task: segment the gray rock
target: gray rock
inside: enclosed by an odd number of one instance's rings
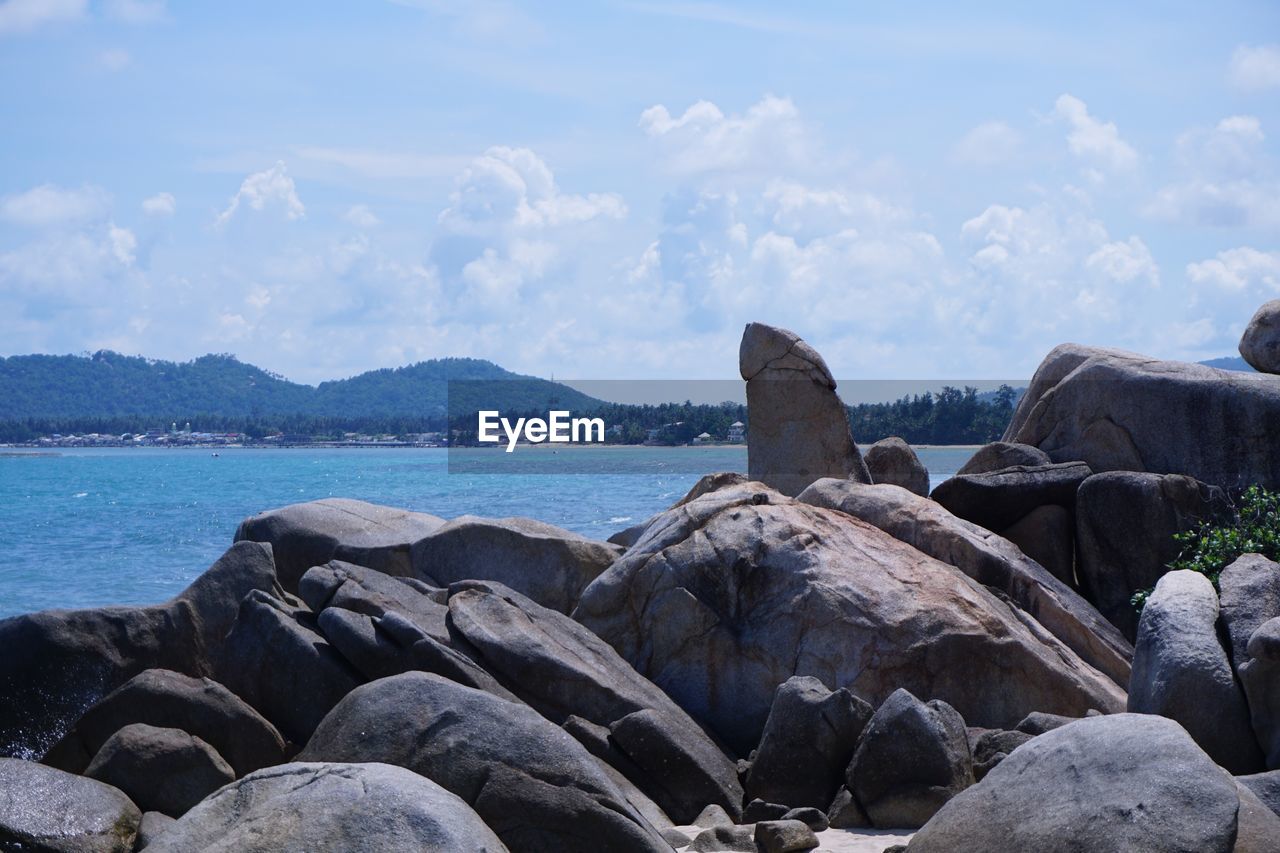
[[[208,678],[196,678],[161,669],[152,669],[139,674],[89,708],[72,729],[43,759],[44,763],[70,772],[82,773],[110,736],[127,725],[138,722],[162,728],[180,729],[205,741],[223,757],[238,776],[287,760],[286,745],[280,733],[260,714],[224,686]]]
[[[673,504],[671,508],[684,505],[704,495],[722,488],[740,485],[750,480],[744,475],[737,472],[716,472],[702,476],[680,500]],[[627,547],[634,544],[658,516],[656,515],[608,538],[609,542]]]
[[[1270,809],[1280,816],[1280,770],[1272,770],[1260,773],[1240,776],[1236,776],[1236,782],[1250,789],[1254,795]]]
[[[1057,505],[1070,509],[1074,509],[1078,487],[1094,472],[1083,462],[1065,462],[1033,467],[1018,466],[985,473],[957,475],[945,481],[933,490],[932,498],[953,514],[989,530],[997,531],[1009,528],[1036,508],[1047,505]]]
[[[1112,472],[1091,477],[1079,489],[1077,505],[1077,572],[1083,593],[1130,640],[1136,636],[1138,615],[1129,601],[1136,591],[1148,589],[1166,572],[1168,563],[1177,557],[1180,549],[1173,535],[1194,528],[1203,520],[1227,517],[1232,510],[1224,492],[1185,476],[1122,472]]]
[[[747,381],[747,396],[750,424],[747,436],[749,479],[761,482],[787,495],[796,495],[815,480],[824,477],[852,478],[862,482],[871,482],[870,475],[851,434],[847,411],[835,392],[836,384],[821,356],[793,332],[753,322],[744,331],[739,354],[741,377]]]
[[[951,798],[973,784],[972,759],[963,719],[949,704],[936,700],[923,703],[907,691],[899,689],[883,703],[867,725],[846,773],[846,785],[877,828],[912,828],[921,826]]]
[[[0,849],[46,851],[57,853],[128,853],[132,851],[141,816],[140,811],[123,793],[109,785],[32,762],[0,757]]]
[[[1048,454],[1038,448],[1028,445],[1001,441],[988,444],[979,449],[956,473],[958,475],[988,473],[1016,466],[1036,467],[1051,464],[1053,460],[1049,458]]]
[[[274,853],[287,850],[338,853],[355,850],[385,853],[414,850],[426,853],[506,853],[507,848],[461,798],[426,778],[402,768],[379,763],[292,763],[256,772],[224,788],[188,812],[147,848],[153,853],[186,853],[198,850],[207,853]]]
[[[530,598],[543,606],[567,613],[573,609],[583,589],[612,563],[623,550],[620,546],[588,539],[553,525],[527,518],[486,519],[474,516],[463,516],[449,522],[413,546],[414,569],[420,577],[434,578],[446,585],[465,580],[489,580],[498,582]]]
[[[181,730],[134,723],[120,729],[106,741],[86,770],[85,775],[118,788],[144,811],[158,811],[178,818],[211,793],[236,778],[229,764],[206,742]]]
[[[443,590],[439,591],[439,600],[405,583],[403,579],[391,577],[375,570],[334,559],[325,565],[309,568],[299,583],[299,594],[316,615],[330,606],[372,617],[382,617],[388,612],[393,612],[416,625],[439,642],[448,643],[446,624],[447,609],[443,601]]]
[[[791,809],[782,816],[782,821],[797,820],[803,823],[815,832],[822,832],[829,828],[829,820],[824,810],[811,807],[800,807]]]
[[[769,802],[756,798],[749,802],[743,811],[742,823],[751,824],[761,821],[781,819],[790,809],[788,805],[777,803]]]
[[[1280,848],[1280,817],[1269,808],[1249,787],[1237,782],[1236,789],[1239,801],[1239,809],[1237,815],[1237,828],[1233,853],[1276,853]]]
[[[827,811],[828,822],[830,827],[839,829],[850,828],[863,828],[872,826],[870,820],[847,787],[841,786]]]
[[[795,807],[827,808],[843,781],[843,776],[863,728],[872,715],[871,706],[844,688],[832,692],[818,678],[794,676],[778,687],[745,788],[747,797],[782,803]]]
[[[1258,554],[1246,554],[1237,559],[1220,573],[1219,580],[1221,620],[1230,641],[1229,649],[1233,665],[1237,668],[1248,659],[1247,646],[1252,635],[1264,622],[1280,616],[1280,565]]]
[[[1073,722],[1078,718],[1040,712],[1032,712],[1015,726],[1015,730],[1035,736],[1056,729]]]
[[[1253,634],[1247,648],[1247,660],[1238,669],[1248,703],[1253,730],[1265,756],[1266,769],[1280,769],[1280,616],[1262,624]]]
[[[1025,743],[1033,739],[1036,736],[1020,731],[989,730],[978,737],[973,749],[973,758],[975,762],[988,762],[996,753],[1002,753],[1006,756]]]
[[[977,725],[1009,726],[1034,709],[1080,714],[1092,706],[1115,711],[1123,706],[1123,691],[1047,633],[957,570],[845,514],[799,503],[755,483],[716,491],[661,515],[644,538],[586,590],[574,617],[616,649],[632,665],[741,754],[759,742],[777,685],[794,675],[813,675],[827,684],[845,685],[869,701],[880,701],[900,686],[930,692],[952,704]]]
[[[653,828],[628,802],[581,744],[531,709],[427,673],[405,673],[358,687],[331,711],[301,754],[300,761],[385,762],[409,768],[462,797],[509,848],[524,851],[666,850],[668,846]]]
[[[1075,522],[1070,510],[1055,504],[1049,504],[1036,508],[1010,527],[1000,532],[1002,536],[1018,547],[1022,552],[1048,570],[1052,575],[1072,589],[1077,588],[1075,573]]]
[[[766,821],[755,824],[754,840],[760,853],[793,853],[810,850],[819,846],[819,841],[813,829],[800,820],[781,819],[776,821]]]
[[[1263,304],[1252,317],[1239,343],[1239,350],[1243,358],[1255,369],[1263,373],[1274,374],[1280,373],[1280,300],[1272,300]]]
[[[280,582],[290,592],[297,591],[299,581],[308,569],[336,559],[365,566],[391,576],[415,576],[410,553],[411,546],[443,525],[445,520],[435,516],[343,498],[329,498],[266,511],[241,521],[234,539],[270,543],[273,547]]]
[[[156,841],[160,835],[175,823],[176,819],[157,811],[143,812],[136,838],[134,851],[141,851]]]
[[[695,836],[688,849],[694,853],[702,853],[706,851],[742,851],[742,853],[756,853],[757,849],[753,833],[753,828],[749,826],[734,826],[716,826],[707,829]]]
[[[232,547],[183,592],[167,603],[150,607],[117,607],[72,611],[46,611],[0,620],[0,719],[0,754],[38,759],[69,730],[76,719],[92,704],[145,669],[164,668],[196,676],[212,674],[208,651],[217,647],[235,620],[241,599],[252,590],[271,591],[276,585],[270,546],[243,542]]]
[[[928,471],[910,445],[899,437],[889,437],[876,442],[867,449],[864,458],[873,483],[896,485],[923,497],[928,497],[930,489],[930,479]]]
[[[693,826],[708,828],[716,826],[734,826],[734,819],[720,806],[712,804],[702,810],[692,823]]]
[[[1210,757],[1234,774],[1252,773],[1262,769],[1262,757],[1250,726],[1248,706],[1217,635],[1218,596],[1209,580],[1201,574],[1184,570],[1170,573],[1161,578],[1143,610],[1139,628],[1128,701],[1129,712],[1163,715],[1180,723]]]
[[[1005,853],[1010,850],[1064,853],[1083,851],[1151,851],[1155,853],[1226,853],[1232,849],[1239,801],[1233,780],[1204,754],[1177,723],[1159,716],[1119,714],[1081,720],[1041,735],[1008,757],[981,782],[951,799],[910,841],[910,853]]]

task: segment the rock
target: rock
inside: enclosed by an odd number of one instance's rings
[[[1001,535],[1019,548],[1022,552],[1045,568],[1055,577],[1069,587],[1075,589],[1077,584],[1075,577],[1075,523],[1071,512],[1064,507],[1054,504],[1037,507],[1009,528],[1001,531]]]
[[[1075,722],[1077,718],[1039,712],[1032,712],[1015,726],[1015,730],[1035,736],[1061,727],[1070,723]]]
[[[979,449],[955,474],[959,475],[987,473],[1017,466],[1038,467],[1053,463],[1048,454],[1038,448],[1028,445],[1001,441],[988,444]]]
[[[143,813],[138,830],[134,849],[139,852],[153,843],[169,828],[176,822],[176,819],[157,811],[152,811]]]
[[[409,768],[462,797],[511,849],[524,851],[665,850],[668,846],[595,764],[595,760],[576,740],[531,709],[455,683],[436,675],[411,672],[376,681],[354,690],[329,713],[299,757],[300,761],[386,762]]]
[[[928,471],[909,444],[897,437],[889,437],[876,442],[869,447],[865,455],[865,461],[873,483],[897,485],[923,497],[928,497],[930,489],[930,479]]]
[[[1037,446],[1057,461],[1083,460],[1096,472],[1123,470],[1185,475],[1229,490],[1256,483],[1269,488],[1280,488],[1280,444],[1272,440],[1280,431],[1280,385],[1269,375],[1217,370],[1205,366],[1162,361],[1121,351],[1066,344],[1056,348],[1046,357],[1017,408],[1003,439]]]
[[[189,587],[169,602],[151,607],[117,607],[72,611],[46,611],[0,620],[0,742],[0,754],[38,759],[66,733],[84,710],[143,670],[162,667],[198,677],[212,673],[207,651],[217,647],[235,620],[241,599],[252,590],[271,591],[276,585],[270,546],[244,542],[233,546]]]
[[[1280,300],[1272,300],[1263,304],[1252,317],[1240,341],[1239,350],[1243,358],[1256,370],[1263,373],[1274,374],[1280,373]]]
[[[108,739],[85,771],[85,775],[118,788],[143,810],[161,812],[177,818],[214,791],[235,779],[235,774],[229,764],[206,742],[181,730],[136,723],[125,726]]]
[[[749,479],[761,482],[786,495],[796,495],[815,480],[824,477],[852,478],[869,484],[871,477],[851,434],[847,411],[835,392],[836,384],[821,356],[793,332],[753,322],[746,327],[740,347],[740,374],[747,383],[747,396],[750,425],[747,436]]]
[[[718,472],[702,476],[688,492],[671,507],[681,506],[703,495],[719,489],[742,484],[749,481],[745,475],[735,472]],[[608,542],[628,547],[634,544],[657,516],[656,514],[645,521],[610,536]]]
[[[142,813],[123,793],[109,785],[32,762],[0,757],[0,849],[13,850],[58,851],[68,853],[128,853],[132,850]]]
[[[978,737],[973,750],[973,758],[975,762],[986,762],[998,753],[1002,753],[1006,756],[1025,743],[1033,739],[1034,735],[1019,731],[990,730]]]
[[[1233,665],[1237,668],[1248,659],[1247,648],[1251,636],[1264,622],[1280,616],[1280,565],[1258,554],[1246,554],[1237,559],[1220,573],[1219,580],[1221,621],[1230,640],[1229,648]]]
[[[1079,851],[1182,851],[1202,853],[1225,853],[1232,849],[1239,801],[1233,780],[1207,757],[1177,723],[1159,716],[1119,714],[1081,720],[1041,735],[1008,757],[981,782],[951,799],[910,841],[910,853],[1004,853],[1011,850],[1063,853]]]
[[[665,842],[673,848],[683,848],[690,844],[692,840],[688,835],[673,826],[667,828],[659,829],[659,833]]]
[[[161,728],[180,729],[206,742],[222,756],[238,776],[288,760],[286,746],[281,734],[265,718],[224,686],[208,678],[196,678],[161,669],[152,669],[139,674],[89,708],[72,729],[43,759],[44,763],[70,772],[82,773],[110,736],[129,724],[142,723]]]
[[[1036,709],[1079,714],[1092,707],[1119,711],[1124,700],[1121,689],[1047,634],[960,572],[848,515],[802,504],[754,483],[713,492],[661,516],[643,539],[588,588],[573,616],[741,754],[758,743],[778,684],[797,674],[848,687],[869,701],[880,701],[901,685],[947,700],[977,725],[1009,725]]]
[[[797,499],[816,506],[839,510],[876,527],[932,557],[957,568],[982,585],[1005,593],[1022,611],[1088,663],[1125,689],[1128,685],[1132,648],[1127,640],[1086,600],[1009,542],[986,529],[955,516],[935,502],[911,494],[894,486],[871,486],[829,479],[816,482]]]
[[[846,774],[846,784],[874,825],[879,828],[912,828],[921,826],[950,799],[973,783],[972,762],[964,721],[949,704],[936,700],[923,703],[906,690],[900,689],[886,700],[867,724]]]
[[[506,853],[507,848],[463,800],[430,780],[402,768],[379,763],[292,763],[256,772],[224,788],[188,812],[147,848],[152,853],[186,853],[197,850],[215,853],[271,853],[286,850],[337,853],[352,850],[385,851],[423,851],[439,853]]]
[[[760,822],[755,825],[754,839],[760,853],[791,853],[813,849],[819,846],[819,840],[813,830],[802,821],[784,819],[780,820]]]
[[[1079,489],[1077,507],[1077,572],[1083,593],[1128,639],[1136,636],[1138,616],[1130,601],[1136,591],[1148,589],[1167,571],[1167,564],[1178,556],[1180,548],[1172,536],[1194,528],[1203,520],[1223,518],[1232,512],[1224,492],[1185,476],[1124,472],[1110,472],[1089,478]]]
[[[1280,848],[1280,817],[1275,813],[1248,787],[1237,782],[1236,790],[1239,801],[1239,809],[1237,815],[1237,830],[1232,853],[1276,853]]]
[[[704,851],[743,851],[743,853],[756,853],[757,849],[753,833],[753,828],[748,826],[717,826],[706,829],[695,837],[687,850],[697,853]]]
[[[449,628],[466,643],[484,667],[502,679],[512,691],[558,726],[572,715],[609,729],[612,744],[630,760],[618,768],[678,823],[689,823],[707,803],[715,803],[737,817],[743,794],[734,762],[659,688],[635,671],[613,648],[574,620],[494,582],[468,581],[449,587]]]
[[[583,589],[612,563],[622,551],[621,547],[588,539],[553,525],[525,518],[486,519],[474,516],[463,516],[449,522],[415,545],[413,552],[415,569],[419,576],[435,578],[446,585],[465,580],[489,580],[498,582],[530,598],[543,606],[567,613],[573,609]]]
[[[256,590],[245,597],[236,620],[219,651],[217,669],[219,680],[259,711],[293,742],[304,743],[331,708],[363,680],[318,631],[314,615],[304,610],[294,610],[278,599]]]
[[[734,819],[720,806],[712,804],[704,808],[691,824],[698,827],[707,828],[718,826],[734,826]]]
[[[435,516],[343,498],[328,498],[267,511],[244,519],[236,530],[235,539],[270,543],[273,547],[280,583],[290,592],[297,591],[299,581],[307,570],[335,559],[364,566],[391,576],[415,576],[410,551],[414,543],[429,535],[446,522]]]
[[[371,617],[381,617],[392,611],[412,623],[439,642],[448,644],[449,638],[445,622],[447,613],[442,590],[439,600],[410,586],[401,579],[390,577],[377,571],[335,559],[324,565],[310,568],[303,576],[299,584],[300,595],[314,613],[318,614],[326,608],[335,607]]]
[[[1143,610],[1138,634],[1128,701],[1129,712],[1156,714],[1178,721],[1204,751],[1220,765],[1235,774],[1251,773],[1262,769],[1262,758],[1250,726],[1249,710],[1224,649],[1218,639],[1216,627],[1219,610],[1217,594],[1209,580],[1201,574],[1184,570],[1170,573],[1161,578]]]
[[[1266,769],[1280,769],[1280,616],[1262,624],[1252,635],[1247,648],[1247,660],[1239,668],[1240,677],[1249,706],[1253,730],[1265,756]]]
[[[1239,784],[1248,788],[1262,802],[1270,809],[1280,816],[1280,770],[1272,770],[1265,772],[1249,775],[1237,776],[1235,781]]]
[[[1055,504],[1070,509],[1075,508],[1077,488],[1093,473],[1083,462],[1066,462],[1033,467],[1019,466],[986,473],[957,475],[939,485],[932,493],[932,498],[953,514],[992,531],[1007,529],[1038,507]]]
[[[745,787],[747,797],[783,803],[793,807],[806,806],[825,809],[832,801],[843,780],[843,775],[865,724],[872,714],[871,706],[844,688],[832,692],[818,678],[794,676],[778,687],[765,725],[758,751]]]
[[[809,807],[798,807],[790,810],[783,815],[781,820],[785,821],[796,820],[803,823],[815,832],[825,831],[829,826],[829,821],[824,811],[820,809]]]
[[[784,804],[767,802],[757,798],[749,802],[743,811],[742,822],[748,824],[769,820],[778,820],[790,810],[789,806]]]
[[[863,828],[871,826],[870,820],[847,787],[841,786],[827,811],[827,816],[830,827],[839,829],[850,828]]]

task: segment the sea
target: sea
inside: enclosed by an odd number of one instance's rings
[[[645,519],[679,499],[704,473],[747,470],[744,446],[660,447],[520,448],[510,455],[494,449],[380,448],[205,449],[114,448],[37,451],[0,448],[0,618],[45,609],[157,603],[176,595],[226,550],[241,519],[267,509],[329,497],[349,497],[453,518],[464,514],[533,517],[599,540]],[[935,485],[953,474],[973,454],[973,447],[916,448]]]

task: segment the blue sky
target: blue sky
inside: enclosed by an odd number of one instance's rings
[[[1189,360],[1231,354],[1252,311],[1280,293],[1280,4],[947,4],[597,2],[593,3],[418,2],[167,3],[154,0],[0,0],[0,353],[77,352],[104,348],[177,360],[223,351],[306,383],[448,354],[487,358],[520,372],[578,378],[731,378],[742,324],[755,319],[792,328],[819,347],[838,376],[853,378],[1025,377],[1053,345],[1070,340]]]

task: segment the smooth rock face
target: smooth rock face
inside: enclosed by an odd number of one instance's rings
[[[1018,547],[1022,552],[1045,568],[1055,577],[1071,588],[1076,588],[1075,569],[1075,525],[1072,512],[1054,503],[1036,508],[1010,527],[1000,532],[1002,536]]]
[[[1272,374],[1280,373],[1280,300],[1272,300],[1263,304],[1252,318],[1243,335],[1239,345],[1241,356],[1253,367],[1260,372]]]
[[[1090,477],[1080,488],[1077,499],[1077,572],[1083,593],[1128,638],[1136,637],[1138,614],[1129,602],[1135,592],[1152,587],[1179,553],[1180,547],[1173,539],[1174,535],[1194,528],[1203,520],[1225,517],[1232,511],[1224,491],[1184,476],[1126,472],[1111,472]]]
[[[195,678],[166,670],[154,669],[144,671],[88,709],[72,729],[43,759],[44,763],[70,772],[81,773],[112,734],[132,723],[144,723],[156,727],[180,729],[205,741],[221,755],[239,776],[286,760],[286,746],[279,732],[265,718],[224,686],[208,678]]]
[[[746,382],[750,423],[747,434],[749,479],[764,483],[784,494],[795,495],[815,480],[824,477],[852,478],[862,482],[871,482],[870,475],[851,434],[847,411],[835,392],[836,384],[821,356],[793,332],[754,322],[746,326],[740,348],[740,374]]]
[[[865,461],[873,483],[896,485],[923,497],[929,497],[930,481],[928,471],[909,444],[899,437],[889,437],[876,442],[866,450]]]
[[[299,756],[299,761],[386,762],[411,769],[463,798],[511,850],[527,851],[670,850],[660,836],[630,805],[586,750],[573,738],[529,708],[430,674],[407,673],[360,686],[335,707]]]
[[[1037,446],[1057,461],[1083,460],[1096,472],[1123,470],[1183,474],[1222,488],[1236,488],[1255,483],[1271,488],[1280,487],[1280,444],[1273,439],[1280,431],[1280,384],[1272,376],[1219,370],[1199,365],[1162,361],[1122,351],[1065,344],[1054,349],[1041,364],[1003,439]]]
[[[1221,619],[1229,638],[1232,663],[1237,668],[1248,659],[1247,646],[1252,635],[1264,622],[1280,616],[1280,565],[1258,554],[1246,554],[1237,559],[1220,573],[1219,580]]]
[[[817,678],[796,675],[778,687],[745,788],[747,796],[794,807],[810,807],[825,810],[830,806],[843,780],[844,773],[862,731],[872,714],[871,706],[844,688],[832,692]]]
[[[1127,710],[1137,713],[1158,714],[1179,722],[1212,759],[1234,774],[1252,773],[1262,769],[1261,755],[1250,726],[1248,706],[1217,635],[1218,596],[1208,578],[1185,569],[1164,575],[1143,609],[1135,651]]]
[[[309,568],[337,559],[364,566],[392,576],[413,576],[410,546],[444,524],[444,520],[435,516],[343,498],[328,498],[267,511],[250,517],[241,522],[235,534],[235,539],[270,543],[273,547],[280,583],[291,592],[295,592],[300,579]]]
[[[921,826],[951,798],[973,784],[972,760],[964,721],[950,705],[936,700],[923,703],[906,690],[898,690],[878,708],[865,729],[846,773],[846,783],[874,825],[879,828],[912,828]]]
[[[1132,648],[1127,640],[1082,597],[1009,542],[986,529],[956,517],[935,502],[915,496],[894,486],[871,486],[831,479],[817,481],[797,499],[816,506],[838,510],[872,525],[928,555],[957,568],[982,585],[1000,590],[1028,615],[1090,665],[1104,673],[1123,688],[1128,686]]]
[[[1247,660],[1239,668],[1240,677],[1248,702],[1253,730],[1265,756],[1266,769],[1280,769],[1280,616],[1267,621],[1254,632],[1247,647]]]
[[[1041,735],[1008,756],[979,783],[950,800],[910,841],[910,853],[1004,853],[1015,850],[1042,853],[1077,853],[1081,851],[1157,851],[1161,853],[1225,853],[1232,850],[1239,802],[1233,780],[1204,754],[1177,723],[1158,716],[1123,714],[1084,719]]]
[[[0,757],[0,849],[50,851],[62,853],[129,853],[132,849],[142,813],[121,791],[109,785],[32,762]]]
[[[978,450],[956,473],[957,475],[987,473],[1017,466],[1037,467],[1051,464],[1053,460],[1043,451],[1038,448],[1022,444],[1001,441],[986,445]]]
[[[553,525],[527,518],[486,519],[475,516],[462,516],[447,523],[430,536],[417,543],[413,550],[414,567],[419,577],[433,578],[446,585],[465,580],[493,580],[523,594],[545,607],[568,613],[574,608],[583,589],[612,563],[622,551],[621,547],[588,539]]]
[[[1007,529],[1036,508],[1047,505],[1057,505],[1070,509],[1075,506],[1077,488],[1093,473],[1087,465],[1076,461],[1035,467],[1018,466],[980,474],[957,475],[939,485],[932,493],[932,497],[954,515],[993,531]]]
[[[139,723],[126,726],[110,737],[98,752],[84,774],[120,789],[142,810],[162,812],[175,818],[180,816],[211,793],[235,779],[235,772],[212,747],[204,741],[178,729],[162,728]]]
[[[270,546],[253,543],[237,543],[185,590],[167,603],[150,607],[117,607],[72,611],[46,611],[0,620],[0,733],[0,755],[39,758],[61,738],[86,708],[142,671],[151,668],[165,668],[198,676],[212,673],[208,652],[219,644],[235,620],[241,600],[252,590],[271,591],[276,585]]]
[[[313,851],[319,853],[423,851],[427,853],[506,853],[507,848],[462,799],[414,772],[385,764],[292,763],[256,772],[215,793],[167,829],[146,849],[152,853],[186,853],[199,850],[209,853],[276,853],[280,851]]]

